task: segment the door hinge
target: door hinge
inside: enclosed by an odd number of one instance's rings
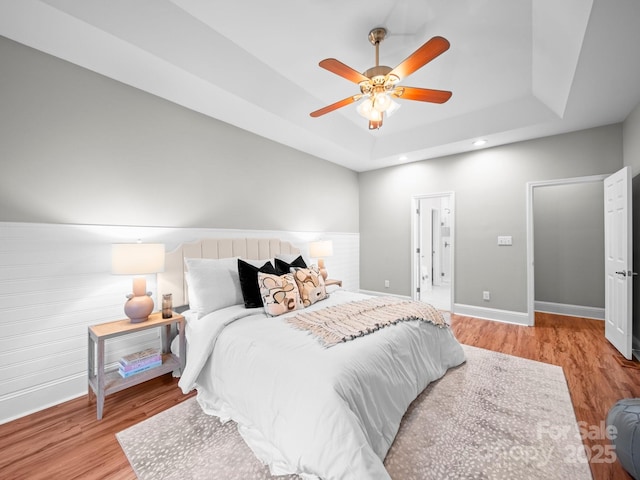
[[[420,254],[418,253],[420,253],[420,248],[416,248],[416,253]]]
[[[416,290],[417,293],[420,293],[420,288],[419,286]]]
[[[420,208],[416,209],[416,214],[418,214],[419,216],[420,212],[420,209],[418,209]]]

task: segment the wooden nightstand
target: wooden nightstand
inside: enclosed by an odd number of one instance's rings
[[[131,323],[129,319],[125,319],[91,326],[88,329],[88,372],[89,398],[91,398],[91,392],[95,393],[97,404],[97,420],[102,419],[103,409],[105,396],[127,388],[178,369],[183,371],[186,357],[185,320],[183,316],[174,312],[172,318],[163,319],[160,311],[150,315],[148,320],[140,323]],[[162,326],[162,365],[126,378],[122,378],[117,371],[105,372],[105,339],[116,337],[152,328],[158,328]],[[177,324],[179,335],[179,355],[175,355],[170,352],[170,331],[173,324]]]
[[[325,286],[337,285],[340,287],[342,287],[342,280],[332,279],[326,279],[325,282]]]

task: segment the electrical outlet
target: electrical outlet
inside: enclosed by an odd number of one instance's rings
[[[490,301],[491,298],[490,293],[489,291],[483,291],[483,300],[488,301]]]
[[[389,288],[390,286],[390,282],[389,280],[385,280],[384,283],[385,288]]]

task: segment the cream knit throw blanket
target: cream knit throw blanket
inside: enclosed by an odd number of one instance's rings
[[[325,347],[329,347],[368,334],[385,327],[402,321],[417,320],[431,323],[442,328],[447,326],[442,314],[430,304],[393,297],[376,297],[368,299],[330,307],[311,312],[300,313],[287,319],[287,322],[300,329],[309,331],[322,341]]]

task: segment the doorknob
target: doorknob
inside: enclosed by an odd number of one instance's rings
[[[616,274],[619,274],[623,276],[637,276],[638,274],[637,272],[629,271],[617,271]]]

